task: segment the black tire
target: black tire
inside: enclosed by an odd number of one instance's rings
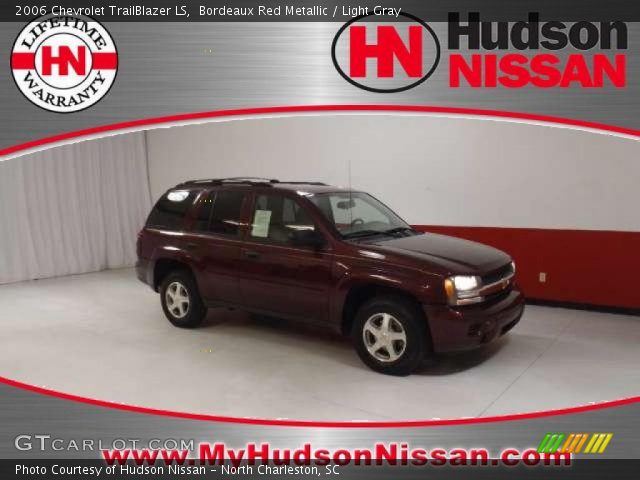
[[[201,324],[206,316],[207,310],[202,301],[195,281],[191,273],[185,270],[177,270],[166,276],[161,285],[160,292],[161,304],[166,317],[175,326],[182,328],[193,328]],[[169,303],[172,296],[177,299],[182,298],[187,298],[185,302],[176,301],[173,305]],[[171,289],[172,295],[166,292]]]
[[[383,296],[373,298],[362,305],[358,311],[355,318],[352,335],[356,351],[364,363],[373,370],[384,374],[400,376],[408,375],[415,371],[425,358],[431,355],[432,348],[427,324],[423,314],[414,303],[404,298],[395,296]],[[374,349],[378,343],[378,332],[385,330],[382,326],[386,315],[388,322],[387,337],[381,340],[389,345],[382,345],[374,354],[370,353],[369,348]],[[405,340],[393,339],[394,333],[396,337],[404,336]],[[393,349],[393,354],[389,354],[389,348]],[[399,357],[394,359],[391,355]],[[381,330],[375,328],[380,326]]]

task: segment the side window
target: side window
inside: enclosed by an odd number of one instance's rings
[[[241,223],[241,214],[245,193],[238,191],[223,191],[212,192],[212,199],[209,229],[212,233],[235,236],[239,235]]]
[[[280,244],[287,244],[291,242],[291,233],[297,230],[315,230],[315,226],[312,220],[298,202],[286,196],[275,194],[269,194],[267,195],[257,195],[255,203],[252,218],[252,222],[250,236],[256,239],[261,239]]]
[[[195,231],[204,232],[208,231],[212,208],[215,197],[215,192],[210,192],[202,197],[199,201],[199,208],[197,217],[195,221],[194,229]]]
[[[195,198],[197,192],[182,190],[175,190],[169,192],[158,201],[149,216],[147,222],[147,227],[152,227],[170,230],[180,230],[183,225],[185,215]]]

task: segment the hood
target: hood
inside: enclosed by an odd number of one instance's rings
[[[430,266],[435,266],[444,271],[440,273],[482,275],[503,266],[511,261],[510,256],[498,249],[479,243],[439,234],[426,233],[419,235],[397,238],[383,238],[379,237],[372,241],[367,241],[366,244],[388,254],[394,254],[424,262],[428,262]]]

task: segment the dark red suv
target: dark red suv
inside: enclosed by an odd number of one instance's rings
[[[283,182],[268,179],[234,178],[189,181],[172,188],[157,202],[138,238],[137,276],[160,294],[163,310],[170,322],[179,327],[195,327],[203,320],[209,307],[234,307],[256,313],[305,321],[329,327],[352,337],[359,356],[371,368],[380,372],[399,375],[411,373],[429,354],[478,347],[506,333],[522,318],[524,299],[514,280],[515,265],[507,254],[486,245],[446,236],[416,231],[378,200],[366,193],[310,182]]]

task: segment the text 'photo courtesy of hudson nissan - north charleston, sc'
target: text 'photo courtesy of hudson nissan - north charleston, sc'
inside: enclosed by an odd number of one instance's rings
[[[515,264],[507,254],[489,246],[452,237],[416,231],[381,202],[365,192],[331,186],[317,182],[292,182],[245,177],[187,181],[166,192],[156,204],[138,238],[137,277],[160,293],[161,305],[169,321],[179,327],[194,327],[201,323],[210,307],[232,307],[256,313],[309,322],[351,336],[361,360],[375,371],[396,375],[408,375],[434,353],[470,349],[490,342],[514,328],[523,314],[524,298],[515,281]]]

